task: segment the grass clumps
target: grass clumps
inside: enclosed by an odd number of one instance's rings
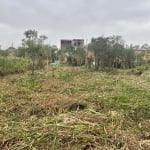
[[[0,76],[4,76],[9,74],[22,73],[28,70],[29,64],[29,63],[26,59],[20,58],[8,57],[4,57],[0,56]]]
[[[15,81],[17,84],[18,85],[25,88],[32,90],[40,90],[42,85],[41,82],[42,84],[41,77],[38,75],[30,76],[28,75],[24,75],[22,76],[15,80],[17,81]]]
[[[148,78],[143,76],[148,70],[139,76],[132,74],[128,74],[128,70],[118,71],[117,74],[102,72],[89,72],[83,68],[73,68],[60,66],[56,70],[53,77],[51,73],[51,69],[46,71],[40,71],[35,73],[34,77],[29,74],[17,75],[10,75],[0,79],[1,80],[0,89],[0,149],[6,149],[17,150],[21,149],[28,150],[34,149],[41,150],[57,150],[61,149],[68,150],[91,150],[128,149],[130,150],[145,149],[149,150],[150,134],[150,93],[150,84]]]

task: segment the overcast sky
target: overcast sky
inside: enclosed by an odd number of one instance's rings
[[[138,44],[142,44],[146,43],[150,44],[150,0],[0,0],[0,44],[4,48],[9,47],[13,41],[14,46],[18,46],[21,42],[23,35],[24,31],[28,29],[35,29],[41,34],[46,34],[49,38],[47,42],[51,44],[55,44],[59,46],[60,39],[68,39],[81,38],[88,39],[90,42],[91,37],[95,37],[103,35],[122,35],[125,40],[129,43]]]

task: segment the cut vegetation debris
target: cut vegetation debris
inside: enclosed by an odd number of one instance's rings
[[[50,69],[45,72],[36,72],[33,78],[30,74],[9,75],[0,79],[0,149],[3,150],[72,150],[117,150],[150,150],[150,77],[149,70],[142,70],[142,75],[138,75],[130,70],[125,70],[119,71],[114,74],[103,72],[90,72],[82,68],[64,67],[60,66],[56,68],[54,76],[52,74]]]

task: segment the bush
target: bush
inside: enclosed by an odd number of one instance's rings
[[[147,63],[146,65],[142,65],[137,67],[137,70],[143,72],[149,70],[149,65]]]
[[[28,68],[29,64],[28,60],[20,58],[6,57],[0,56],[0,76],[8,75],[9,74],[20,73],[25,72]]]

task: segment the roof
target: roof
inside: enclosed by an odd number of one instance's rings
[[[71,40],[63,39],[60,41],[73,41]]]

